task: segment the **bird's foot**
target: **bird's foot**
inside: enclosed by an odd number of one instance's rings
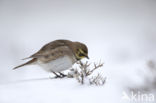
[[[60,72],[59,73],[62,78],[66,77],[68,76]]]
[[[64,78],[60,75],[57,75],[53,78]]]
[[[54,79],[59,78],[63,78],[68,76],[60,72],[57,73],[55,72],[52,73],[56,76],[55,77],[51,77],[49,78],[53,79],[56,78]],[[58,75],[58,73],[59,73],[59,74]]]
[[[58,73],[53,72],[55,76],[54,78],[62,78],[62,76],[57,74]]]

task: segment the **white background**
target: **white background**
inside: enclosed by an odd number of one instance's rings
[[[53,103],[51,102],[62,103],[66,102],[71,103],[89,102],[92,103],[114,103],[118,101],[121,102],[122,91],[125,91],[128,86],[134,86],[142,83],[142,79],[139,75],[146,70],[146,65],[149,60],[155,61],[156,53],[156,0],[88,0],[16,0],[0,0],[0,77],[0,102],[3,103]],[[36,80],[32,79],[48,78],[49,74],[37,66],[27,66],[14,71],[12,69],[13,67],[25,62],[19,59],[27,57],[39,50],[43,45],[57,39],[68,39],[73,41],[77,41],[85,43],[89,49],[90,62],[96,62],[101,61],[105,63],[103,67],[97,71],[107,77],[107,81],[105,85],[99,87],[87,85],[83,86],[77,83],[75,79],[50,80],[46,79]]]

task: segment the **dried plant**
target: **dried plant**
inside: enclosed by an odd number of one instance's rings
[[[146,65],[147,65],[147,68],[148,74],[144,75],[143,80],[144,80],[144,84],[141,85],[137,87],[130,87],[129,89],[130,91],[134,91],[138,92],[136,91],[149,92],[156,92],[156,62],[155,62],[151,60],[149,61],[148,61]]]
[[[98,75],[96,76],[91,77],[89,81],[91,85],[95,84],[96,85],[104,85],[106,81],[106,76],[105,78],[103,77],[98,73]]]
[[[94,63],[94,64],[91,68],[91,63],[87,63],[89,62],[87,61],[84,63],[83,64],[80,60],[77,64],[79,65],[79,68],[72,69],[71,72],[68,73],[68,77],[71,78],[76,78],[79,83],[83,84],[87,81],[88,81],[90,85],[104,85],[106,80],[107,79],[103,77],[99,74],[95,76],[91,76],[92,73],[97,69],[103,66],[104,63],[99,62],[98,64]]]

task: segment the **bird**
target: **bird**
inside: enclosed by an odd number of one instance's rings
[[[44,45],[39,51],[28,57],[23,59],[23,60],[30,59],[32,59],[25,63],[15,67],[12,69],[14,70],[24,66],[36,64],[38,65],[45,70],[45,71],[50,72],[54,74],[56,78],[61,78],[66,76],[66,75],[62,73],[62,71],[70,69],[74,63],[75,64],[78,60],[79,61],[84,58],[85,58],[89,59],[88,54],[88,48],[85,44],[80,42],[67,40],[63,39],[58,39]]]

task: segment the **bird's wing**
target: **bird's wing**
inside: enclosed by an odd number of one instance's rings
[[[60,46],[56,48],[55,49],[46,51],[47,52],[41,53],[43,54],[39,56],[38,59],[39,59],[44,62],[46,62],[57,59],[58,58],[66,55],[70,56],[74,55],[73,54],[69,47],[67,46]]]
[[[39,58],[43,61],[48,61],[53,60],[61,56],[67,55],[71,55],[68,53],[71,53],[71,51],[68,45],[69,41],[70,42],[72,41],[62,40],[58,40],[51,42],[42,47],[38,52],[34,54],[27,58],[24,59],[33,58]]]

